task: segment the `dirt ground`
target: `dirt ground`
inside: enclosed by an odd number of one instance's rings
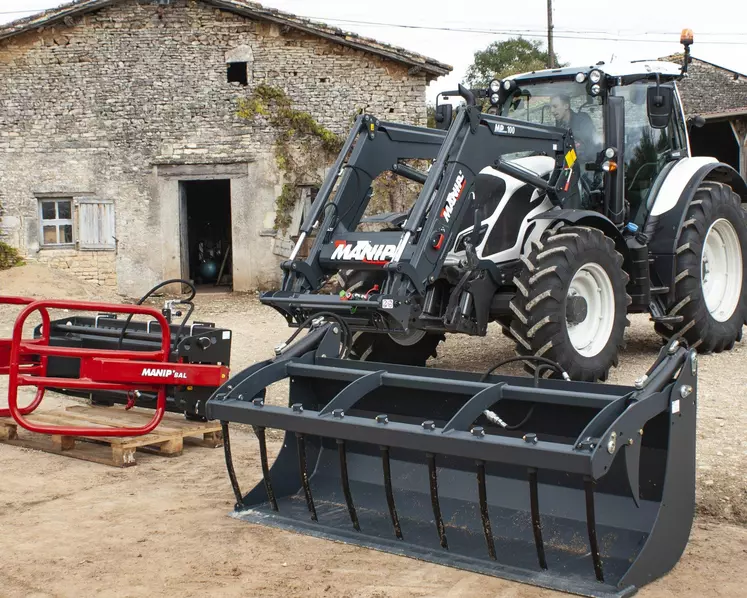
[[[138,453],[138,466],[123,470],[0,444],[0,529],[3,539],[0,573],[0,598],[62,596],[221,596],[390,598],[412,596],[455,598],[474,596],[528,597],[563,596],[557,593],[410,559],[257,526],[229,518],[233,502],[221,451],[191,447],[175,460]],[[744,596],[747,582],[747,415],[744,408],[747,380],[745,340],[727,354],[700,357],[698,421],[698,515],[686,553],[668,576],[642,589],[641,597]],[[234,329],[233,362],[235,370],[265,357],[290,333],[281,317],[249,295],[199,295],[194,318]],[[0,273],[0,294],[111,300],[114,296],[35,265]],[[482,370],[513,353],[512,345],[493,327],[484,339],[450,336],[431,365],[446,368]],[[633,317],[626,351],[609,382],[629,384],[650,366],[660,346],[646,317]],[[237,429],[232,435],[238,474],[245,489],[262,479],[254,436]],[[0,337],[8,337],[17,308],[0,305]],[[282,388],[272,387],[268,400],[279,404],[285,401]],[[51,399],[44,407],[56,407],[69,400]],[[4,403],[6,385],[0,381],[0,405]],[[276,452],[280,443],[273,439],[269,448]]]

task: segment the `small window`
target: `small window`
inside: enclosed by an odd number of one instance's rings
[[[231,83],[236,82],[244,86],[248,85],[248,66],[246,62],[230,62],[227,67],[227,72],[228,82]]]
[[[40,201],[39,205],[40,213],[40,232],[41,246],[46,247],[52,247],[73,245],[73,230],[72,199],[46,199]]]

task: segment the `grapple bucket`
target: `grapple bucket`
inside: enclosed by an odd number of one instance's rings
[[[665,349],[637,388],[556,380],[508,377],[327,358],[331,331],[317,347],[307,347],[256,365],[233,377],[208,401],[208,417],[223,421],[228,470],[237,500],[236,518],[559,590],[590,596],[627,595],[673,568],[686,546],[694,513],[695,463],[696,353],[676,344]],[[259,440],[263,481],[244,496],[240,491],[232,461],[227,422],[252,424]],[[264,388],[286,377],[291,381],[289,407],[276,407],[264,403]],[[286,430],[283,445],[272,467],[267,464],[266,428]]]

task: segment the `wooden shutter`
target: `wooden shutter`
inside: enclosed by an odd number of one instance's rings
[[[111,200],[81,199],[78,203],[78,244],[81,249],[116,249],[115,230],[115,216],[114,205]]]

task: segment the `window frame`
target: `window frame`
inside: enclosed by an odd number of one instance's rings
[[[41,197],[37,198],[38,206],[39,226],[38,230],[39,236],[39,246],[43,249],[66,249],[75,248],[76,242],[74,199],[72,196],[59,196],[55,197]],[[55,226],[57,235],[57,243],[48,243],[45,241],[44,228],[50,226]],[[43,208],[45,202],[48,203],[52,202],[55,206],[55,219],[44,219]],[[59,242],[62,237],[60,229],[63,226],[70,226],[72,231],[71,242],[67,243]],[[66,202],[70,204],[70,218],[59,218],[59,203]]]

